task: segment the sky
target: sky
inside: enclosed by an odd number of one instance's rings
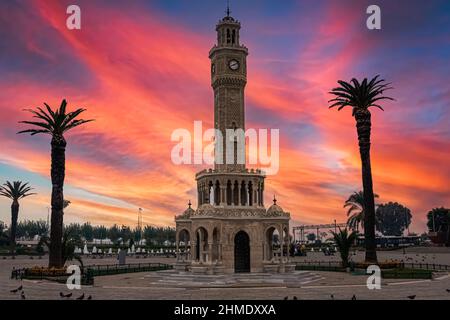
[[[175,143],[169,139],[176,128],[192,130],[194,121],[201,120],[205,128],[213,126],[213,94],[210,84],[210,62],[207,54],[216,41],[215,25],[224,15],[227,1],[142,1],[86,0],[80,1],[12,0],[0,2],[0,181],[20,180],[29,182],[38,194],[21,200],[20,219],[47,219],[51,191],[50,170],[50,136],[16,135],[25,127],[17,121],[30,119],[24,108],[43,106],[44,101],[56,109],[65,97],[70,111],[81,106],[87,109],[83,117],[96,120],[67,133],[65,198],[72,202],[65,212],[65,222],[87,222],[109,225],[116,224],[136,225],[138,208],[143,208],[143,223],[159,226],[174,225],[174,217],[185,210],[190,199],[196,208],[195,173],[206,167],[201,165],[174,165],[170,156]],[[265,202],[267,206],[275,193],[279,205],[291,213],[292,224],[343,222],[347,219],[343,204],[349,194],[362,188],[360,163],[355,124],[349,108],[340,111],[328,109],[329,91],[341,79],[372,77],[379,74],[394,85],[389,93],[396,101],[383,103],[385,111],[372,109],[372,167],[375,193],[380,196],[377,202],[397,201],[411,209],[413,216],[411,231],[425,231],[425,214],[433,207],[450,206],[450,82],[450,2],[445,0],[421,1],[375,1],[381,7],[381,30],[368,30],[366,9],[373,1],[358,0],[236,1],[231,0],[231,15],[242,22],[241,42],[249,48],[246,99],[246,128],[280,129],[280,171],[266,179]],[[76,3],[81,9],[81,30],[69,30],[66,26],[66,7]],[[0,221],[10,222],[10,201],[4,197],[0,201]]]

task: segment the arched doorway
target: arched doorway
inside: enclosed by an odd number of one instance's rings
[[[206,260],[206,255],[208,252],[207,243],[208,245],[208,234],[205,228],[201,227],[197,229],[196,234],[196,239],[195,256],[195,260],[205,262]]]
[[[247,233],[243,231],[239,231],[235,236],[234,243],[234,252],[235,272],[237,273],[246,272],[250,272],[250,241],[249,237]]]

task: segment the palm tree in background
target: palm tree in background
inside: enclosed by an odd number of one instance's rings
[[[363,224],[365,215],[364,204],[364,198],[363,191],[358,191],[360,192],[355,192],[349,196],[349,198],[345,201],[344,208],[348,208],[347,215],[348,217],[347,224],[350,229],[358,231],[360,223],[363,230],[365,225]],[[376,194],[374,194],[374,198],[380,197]]]
[[[339,231],[338,233],[334,232],[331,232],[333,236],[335,243],[339,250],[342,262],[342,266],[345,268],[348,267],[349,263],[349,256],[351,247],[354,243],[357,237],[357,236],[356,232],[348,232],[347,228],[343,229],[342,231],[339,227]]]
[[[15,251],[15,241],[17,228],[17,224],[19,211],[19,200],[24,198],[36,194],[29,192],[33,189],[28,184],[21,181],[14,181],[11,183],[10,181],[6,181],[6,183],[2,186],[0,186],[0,195],[1,195],[10,199],[13,201],[11,207],[11,220],[10,233],[11,253],[13,254]]]
[[[370,107],[376,107],[382,110],[384,109],[378,103],[382,100],[395,100],[382,94],[386,90],[391,89],[390,84],[384,81],[378,75],[369,81],[365,77],[361,83],[355,78],[351,79],[350,83],[340,80],[338,82],[340,86],[332,89],[330,93],[337,97],[328,101],[332,103],[329,108],[337,106],[339,111],[346,106],[352,107],[352,116],[356,119],[356,124],[362,168],[364,214],[364,224],[365,246],[366,251],[365,256],[366,263],[377,263],[375,232],[375,209],[371,168],[370,157],[370,152],[371,118]]]
[[[79,108],[72,112],[66,113],[66,107],[67,103],[65,98],[58,109],[54,111],[48,104],[44,103],[46,110],[37,106],[36,110],[26,109],[39,121],[21,121],[20,123],[31,125],[34,128],[21,131],[18,133],[29,133],[33,135],[42,133],[52,135],[51,146],[51,176],[52,184],[51,207],[51,223],[49,255],[49,267],[62,267],[63,263],[62,255],[63,223],[64,196],[63,190],[65,175],[65,150],[67,144],[63,134],[76,127],[94,120],[89,120],[77,119],[77,117],[87,109]]]

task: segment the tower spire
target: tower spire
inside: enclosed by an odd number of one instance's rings
[[[231,13],[230,9],[229,0],[227,0],[227,10],[226,11],[227,17],[230,17],[230,13]]]

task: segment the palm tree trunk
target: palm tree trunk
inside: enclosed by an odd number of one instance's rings
[[[370,153],[371,115],[369,110],[358,108],[355,112],[356,125],[357,129],[362,167],[363,193],[364,193],[364,209],[365,213],[364,218],[365,251],[365,261],[369,263],[377,263],[375,231],[375,211],[373,187],[372,178],[370,158]]]
[[[10,250],[11,254],[15,254],[16,237],[17,225],[19,209],[19,204],[17,200],[14,200],[11,206],[11,217],[10,238]]]
[[[50,237],[49,260],[49,267],[54,267],[58,268],[63,266],[62,249],[63,225],[63,213],[64,199],[63,190],[65,174],[65,152],[66,142],[63,136],[53,136],[51,144],[51,171],[52,187],[51,206],[52,206],[51,213],[51,226]]]

